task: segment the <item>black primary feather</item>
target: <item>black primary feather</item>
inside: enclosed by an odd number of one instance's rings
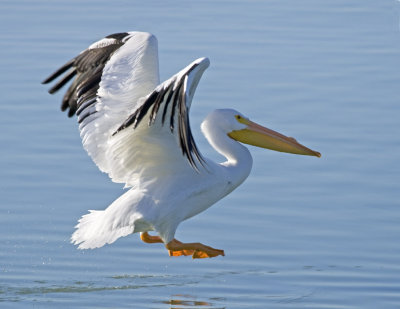
[[[59,90],[73,78],[72,83],[64,95],[61,106],[62,111],[68,110],[68,116],[71,117],[79,112],[80,115],[84,109],[90,107],[95,101],[99,87],[103,70],[107,62],[115,52],[119,48],[124,44],[130,33],[118,33],[107,36],[106,39],[112,39],[115,41],[105,40],[103,45],[101,40],[95,43],[90,47],[82,52],[77,56],[66,63],[42,82],[44,84],[49,83],[60,77],[60,79],[48,92],[52,94]]]

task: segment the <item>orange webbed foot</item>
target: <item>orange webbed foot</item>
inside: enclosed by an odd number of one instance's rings
[[[215,257],[220,255],[223,256],[225,255],[223,250],[217,249],[204,245],[200,243],[183,243],[175,239],[166,245],[166,247],[169,251],[170,256],[183,256],[181,255],[187,256],[191,255],[193,259],[202,258],[208,258]]]
[[[204,245],[200,243],[183,243],[175,239],[174,239],[166,245],[170,256],[192,256],[193,259],[206,258],[210,258],[215,257],[220,255],[225,257],[225,255],[223,250],[213,248],[209,246]],[[153,236],[143,231],[140,235],[141,240],[146,243],[163,243],[162,239],[158,236]]]
[[[210,258],[215,257],[220,255],[225,257],[224,250],[216,249],[212,248],[212,251],[209,250],[205,251],[196,250],[192,256],[193,259],[202,258]]]
[[[195,250],[189,250],[186,249],[182,250],[168,250],[170,256],[189,256],[193,255],[194,251]],[[181,244],[182,244],[181,242],[175,239],[174,240],[175,242]]]

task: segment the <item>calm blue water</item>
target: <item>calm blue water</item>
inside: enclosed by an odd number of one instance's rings
[[[3,0],[0,5],[0,144],[0,308],[400,308],[400,106],[400,33],[399,28],[400,2],[392,0],[218,1],[177,1],[172,4],[162,1],[39,1]],[[94,41],[108,34],[128,30],[150,31],[158,36],[162,79],[166,79],[197,57],[208,56],[212,61],[198,88],[191,113],[194,133],[202,152],[216,159],[220,159],[207,144],[198,129],[202,120],[211,109],[218,107],[235,108],[258,122],[289,135],[323,154],[321,159],[281,154],[253,148],[254,168],[248,180],[237,190],[204,213],[180,225],[176,238],[186,241],[199,241],[225,250],[226,256],[213,259],[170,258],[162,245],[143,244],[135,234],[93,251],[79,251],[68,242],[77,219],[89,209],[103,209],[123,192],[120,185],[111,183],[106,175],[100,173],[82,148],[76,123],[58,110],[61,96],[50,96],[40,82],[50,73]]]

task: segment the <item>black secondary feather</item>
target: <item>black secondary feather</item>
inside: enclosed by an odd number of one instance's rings
[[[144,103],[136,109],[134,113],[127,118],[124,122],[113,134],[114,135],[121,131],[130,127],[131,125],[135,129],[148,114],[149,119],[148,124],[153,125],[160,108],[163,104],[162,113],[161,124],[165,125],[168,110],[170,109],[168,126],[173,134],[175,127],[175,117],[178,112],[178,128],[179,144],[183,155],[187,157],[188,161],[195,170],[198,170],[197,162],[203,165],[205,162],[198,149],[191,132],[188,112],[187,99],[187,95],[185,91],[185,84],[187,81],[187,77],[198,65],[196,62],[185,74],[181,76],[179,80],[175,79],[171,80],[169,84],[162,88],[155,89],[152,93],[148,95]]]

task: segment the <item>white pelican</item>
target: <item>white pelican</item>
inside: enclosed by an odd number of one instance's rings
[[[77,115],[83,146],[101,171],[107,173],[114,182],[122,183],[131,188],[104,210],[92,210],[81,218],[70,240],[81,249],[95,248],[112,243],[120,237],[139,232],[142,240],[148,243],[163,243],[171,256],[190,255],[194,258],[224,256],[224,251],[197,243],[183,243],[175,239],[174,235],[179,223],[205,210],[239,186],[249,175],[252,165],[252,158],[248,150],[239,142],[283,152],[321,157],[319,153],[299,144],[294,138],[288,137],[254,123],[237,111],[230,109],[219,109],[211,112],[201,124],[201,130],[215,150],[227,158],[225,162],[217,163],[202,156],[193,138],[189,122],[189,110],[195,90],[203,73],[210,64],[207,58],[199,58],[161,84],[159,78],[157,42],[155,36],[144,32],[127,32],[110,35],[94,43],[42,82],[47,83],[66,73],[49,91],[52,95],[74,77],[62,101],[61,110],[68,110],[68,116]],[[159,235],[150,235],[148,231],[154,231]]]

